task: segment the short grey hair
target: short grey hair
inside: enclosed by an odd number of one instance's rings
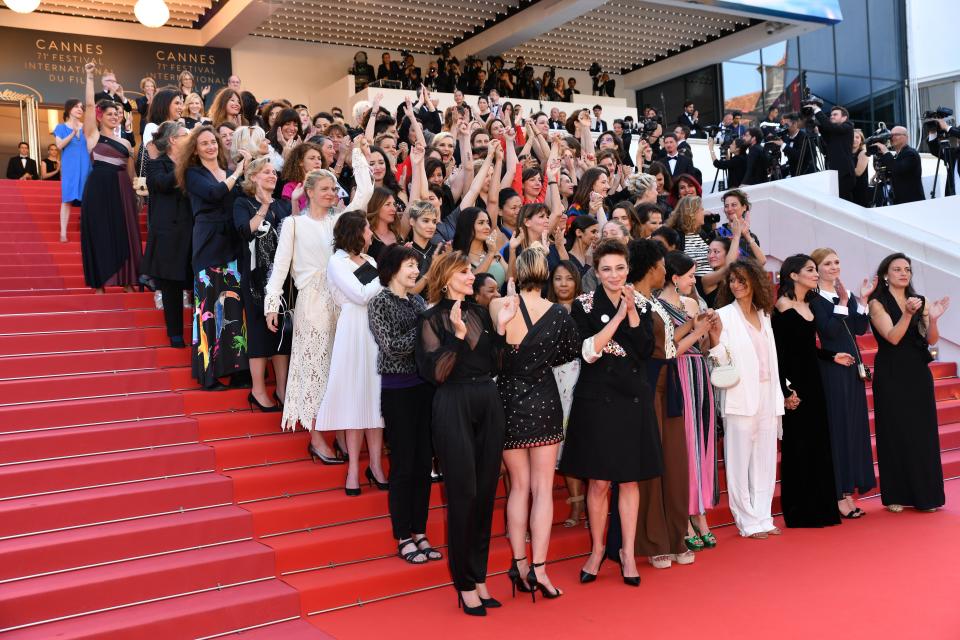
[[[155,147],[161,153],[166,153],[170,148],[172,139],[178,135],[181,131],[185,129],[184,125],[176,121],[166,121],[160,124],[152,139]]]
[[[650,190],[656,191],[657,187],[657,182],[654,175],[643,173],[633,173],[627,181],[626,186],[629,191],[637,198],[641,198]]]

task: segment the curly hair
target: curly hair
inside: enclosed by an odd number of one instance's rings
[[[740,258],[729,266],[727,276],[721,283],[718,291],[717,300],[718,306],[725,306],[736,301],[729,286],[730,279],[734,279],[749,286],[753,305],[759,310],[770,313],[774,304],[773,288],[768,276],[758,262],[751,258]]]
[[[293,182],[298,183],[303,182],[306,174],[302,166],[303,159],[309,151],[315,151],[320,155],[322,164],[322,149],[319,145],[309,142],[304,142],[296,146],[284,162],[282,176],[283,182]]]
[[[175,174],[178,186],[186,192],[185,176],[188,168],[203,165],[197,152],[198,140],[205,132],[212,135],[218,147],[218,165],[223,169],[227,167],[226,151],[220,138],[212,126],[208,125],[199,125],[194,128],[186,142],[182,144],[177,161],[175,163]]]
[[[701,197],[694,195],[688,195],[680,199],[667,221],[666,225],[674,229],[679,233],[683,235],[696,234],[700,227],[696,220],[697,213],[702,209],[702,201]]]
[[[627,246],[629,253],[628,265],[629,269],[628,279],[632,282],[640,282],[647,274],[667,253],[662,244],[654,240],[640,239],[630,241]]]

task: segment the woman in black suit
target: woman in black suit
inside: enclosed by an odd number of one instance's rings
[[[194,217],[192,253],[194,283],[193,374],[205,390],[216,391],[227,389],[218,379],[231,375],[231,386],[248,386],[248,363],[245,317],[241,294],[241,275],[237,264],[241,254],[240,239],[233,224],[234,188],[242,173],[249,154],[240,159],[232,175],[226,172],[226,151],[212,126],[204,125],[195,128],[186,142],[176,169],[177,181],[188,195]]]
[[[153,278],[161,294],[167,331],[171,347],[184,348],[183,331],[182,297],[192,278],[191,259],[191,243],[193,219],[189,200],[176,183],[175,159],[183,141],[189,136],[189,132],[178,122],[167,121],[161,124],[150,143],[145,147],[150,159],[145,163],[145,174],[150,195],[148,202],[148,236],[141,267],[142,273]]]
[[[657,419],[654,410],[652,389],[646,380],[647,361],[654,349],[653,326],[648,305],[639,305],[632,285],[628,284],[628,250],[622,242],[602,241],[592,255],[601,286],[594,292],[581,295],[574,301],[571,314],[579,329],[583,361],[572,405],[566,441],[559,471],[563,475],[588,479],[587,503],[593,549],[580,575],[580,581],[586,583],[595,580],[604,556],[605,530],[611,481],[619,483],[618,508],[622,532],[621,573],[626,584],[638,587],[640,580],[633,553],[639,504],[638,482],[661,475],[664,469]]]

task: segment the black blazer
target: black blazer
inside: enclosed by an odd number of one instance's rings
[[[694,175],[696,170],[691,159],[687,156],[678,148],[678,153],[677,160],[671,169],[667,154],[663,151],[656,159],[671,170],[671,176],[676,177],[683,174]]]
[[[239,258],[241,249],[233,218],[235,192],[231,191],[225,182],[220,182],[203,166],[191,166],[186,171],[185,181],[194,219],[192,239],[192,261],[194,274],[211,267],[225,265]]]
[[[391,61],[389,64],[389,68],[385,65],[381,63],[378,68],[376,79],[381,80],[385,79],[397,81],[402,81],[403,75],[397,62]]]
[[[922,173],[920,156],[916,150],[906,145],[895,156],[889,152],[879,157],[881,163],[891,172],[894,204],[898,204],[917,201],[921,201],[925,199],[921,177]]]
[[[855,163],[852,151],[854,132],[854,124],[849,121],[839,124],[832,123],[827,113],[820,111],[815,116],[821,136],[826,146],[827,169],[837,171],[840,178],[855,175]]]
[[[23,164],[19,155],[9,159],[6,175],[7,179],[19,179],[26,174],[29,174],[34,180],[40,180],[36,162],[31,158],[26,158],[26,165]]]
[[[747,185],[760,184],[768,181],[768,160],[762,149],[761,145],[758,143],[750,146],[746,154],[746,163],[745,174],[741,183],[743,185]]]
[[[143,273],[159,279],[190,282],[192,278],[192,249],[193,218],[189,198],[180,189],[176,182],[174,162],[165,154],[155,160],[147,159],[143,167],[149,192],[148,205],[148,236],[141,267]]]
[[[793,139],[786,142],[783,147],[783,152],[788,161],[789,170],[790,176],[806,175],[815,171],[814,160],[814,146],[816,142],[810,138],[805,131],[801,129]]]
[[[741,185],[746,174],[747,158],[745,154],[741,153],[733,156],[729,159],[718,159],[713,162],[715,168],[727,171],[727,188],[735,188]]]
[[[129,99],[125,102],[117,96],[109,93],[105,91],[101,91],[94,95],[94,105],[102,100],[110,100],[117,103],[119,105],[127,112],[132,112],[132,107]]]

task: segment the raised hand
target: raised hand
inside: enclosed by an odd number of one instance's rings
[[[506,288],[506,292],[507,296],[512,296],[516,295],[516,286],[514,278],[510,277],[508,280]]]
[[[929,310],[930,319],[935,321],[941,317],[949,308],[950,301],[949,297],[944,297],[931,303]]]
[[[497,315],[497,325],[498,333],[502,335],[505,333],[506,326],[516,315],[518,307],[516,294],[511,295],[507,294],[504,298]]]
[[[416,166],[418,166],[424,162],[425,154],[425,148],[423,144],[418,142],[411,150],[410,153],[411,163]]]
[[[849,301],[849,293],[841,281],[838,279],[836,282],[836,291],[838,295],[840,305],[846,307]]]
[[[96,69],[96,63],[92,62],[88,62],[84,65],[84,69],[88,77],[92,77]]]
[[[860,292],[862,300],[867,300],[874,291],[878,283],[879,278],[875,276],[871,279],[865,279],[863,280],[860,288]]]
[[[201,97],[204,98],[209,94],[211,90],[211,86],[204,86],[201,91]]]
[[[923,302],[920,298],[916,297],[911,297],[906,300],[904,309],[904,313],[911,316],[921,309]]]
[[[591,191],[590,195],[589,206],[589,212],[595,215],[599,211],[603,204],[604,196],[596,191]]]
[[[452,306],[450,312],[450,319],[451,325],[457,338],[464,339],[467,332],[467,328],[462,317],[461,302],[463,301],[457,300]]]

